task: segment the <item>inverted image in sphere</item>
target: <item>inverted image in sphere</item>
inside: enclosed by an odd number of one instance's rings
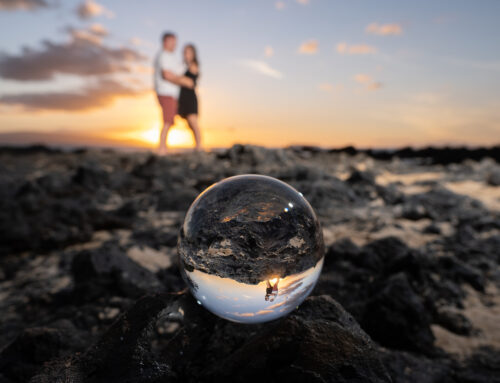
[[[276,319],[287,314],[299,305],[311,292],[320,274],[323,262],[324,248],[322,233],[319,222],[312,208],[301,193],[285,183],[274,178],[260,175],[242,175],[225,179],[213,185],[200,194],[188,210],[180,235],[178,246],[182,275],[198,302],[214,314],[232,321],[244,323],[257,323]]]

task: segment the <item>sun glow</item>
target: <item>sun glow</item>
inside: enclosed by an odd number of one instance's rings
[[[167,141],[168,148],[190,148],[194,147],[195,142],[191,131],[186,121],[176,115],[174,123],[169,130]],[[160,130],[161,130],[159,122],[153,122],[149,127],[141,130],[136,130],[120,136],[123,138],[133,139],[143,143],[149,147],[155,147],[159,144]]]
[[[146,130],[140,131],[137,136],[138,139],[147,143],[151,145],[157,145],[158,143],[159,136],[160,130],[159,123],[155,123],[152,127]]]
[[[187,122],[183,119],[177,116],[175,117],[174,125],[170,128],[167,140],[168,147],[177,148],[189,148],[194,147],[195,143],[192,133],[188,126]]]
[[[275,283],[280,279],[278,278],[274,278],[270,280],[270,283],[273,285],[277,284]]]

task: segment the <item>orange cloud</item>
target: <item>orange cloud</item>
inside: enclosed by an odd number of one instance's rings
[[[296,0],[297,2],[298,3],[302,5],[308,5],[310,2],[310,0]]]
[[[80,41],[85,41],[91,43],[95,45],[101,45],[102,39],[103,37],[107,36],[108,32],[102,25],[98,24],[93,24],[88,30],[84,29],[80,29],[68,28],[69,33],[75,41],[79,40]]]
[[[372,34],[385,36],[388,35],[399,35],[401,34],[403,30],[401,25],[396,23],[389,24],[385,24],[371,23],[366,27],[365,31],[368,33]]]
[[[255,316],[255,313],[238,313],[236,312],[232,313],[228,312],[226,313],[241,317],[251,317]]]
[[[277,1],[275,4],[275,8],[278,10],[283,10],[285,7],[285,3],[282,1]]]
[[[367,90],[376,90],[381,88],[382,87],[382,83],[375,81],[374,80],[371,75],[365,74],[357,74],[354,76],[354,80],[360,84],[364,85],[365,86]]]
[[[271,45],[270,47],[269,45],[265,47],[264,53],[266,57],[272,57],[274,54],[274,50]]]
[[[362,54],[371,54],[376,53],[377,49],[373,46],[365,44],[362,44],[350,45],[344,42],[340,42],[342,43],[337,44],[337,52],[341,54],[347,54],[351,55]]]
[[[368,83],[367,88],[369,90],[376,90],[382,88],[382,83],[378,82],[373,82],[369,84]]]
[[[373,80],[371,76],[366,74],[358,74],[354,76],[355,81],[361,84],[366,84],[372,82]]]
[[[92,33],[98,36],[102,36],[103,37],[108,35],[108,31],[105,27],[98,23],[95,23],[91,25],[89,29]]]
[[[151,48],[155,47],[155,44],[150,41],[144,40],[138,37],[135,36],[131,38],[128,41],[130,45],[137,46],[142,46]]]
[[[316,40],[312,39],[301,44],[298,50],[298,53],[303,54],[316,54],[318,50],[319,44],[320,43]]]
[[[93,0],[85,0],[77,9],[77,15],[82,19],[88,19],[99,16],[103,15],[109,18],[114,17],[114,13],[109,10],[103,6],[99,4]]]
[[[328,92],[332,92],[334,90],[334,86],[332,84],[328,83],[322,83],[318,85],[318,89],[322,91]]]
[[[133,68],[133,73],[144,74],[151,74],[151,76],[154,72],[154,70],[153,66],[147,65],[138,64],[136,65],[132,65],[131,68]],[[198,91],[200,90],[199,88]]]
[[[255,314],[258,315],[262,315],[271,314],[275,312],[272,310],[260,310]]]
[[[129,41],[132,45],[139,46],[143,44],[143,43],[142,39],[141,39],[137,37],[132,37]]]

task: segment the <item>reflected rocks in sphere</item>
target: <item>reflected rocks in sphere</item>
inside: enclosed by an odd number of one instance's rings
[[[311,292],[319,276],[323,262],[324,250],[322,232],[314,211],[302,195],[290,186],[274,178],[257,175],[243,175],[228,178],[211,186],[198,196],[188,211],[180,235],[178,249],[183,276],[198,302],[215,314],[229,320],[244,323],[257,323],[272,320],[287,314],[300,304]]]

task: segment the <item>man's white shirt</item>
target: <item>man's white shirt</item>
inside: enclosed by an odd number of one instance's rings
[[[158,95],[167,96],[171,96],[178,99],[179,91],[179,86],[165,80],[162,75],[162,70],[167,70],[177,75],[181,75],[182,73],[183,67],[179,59],[178,60],[174,53],[166,51],[162,49],[156,56],[155,65],[155,90]]]

